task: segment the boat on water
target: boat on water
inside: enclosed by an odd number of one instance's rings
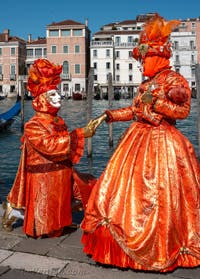
[[[75,91],[77,92],[73,92],[72,95],[73,100],[81,100],[86,99],[86,93],[85,92],[81,92]]]
[[[7,111],[0,114],[0,132],[7,130],[12,124],[16,118],[16,116],[20,113],[21,109],[21,101],[19,100],[17,100],[15,104],[8,110]]]

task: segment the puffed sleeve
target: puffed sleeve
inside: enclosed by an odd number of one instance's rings
[[[123,108],[112,110],[107,110],[104,112],[108,115],[107,116],[106,122],[109,123],[119,121],[128,121],[133,120],[134,116],[133,106],[132,108],[132,106],[128,106],[130,107]]]
[[[191,91],[189,87],[188,83],[180,74],[173,72],[166,78],[166,79],[164,87],[165,95],[157,99],[154,105],[154,111],[161,114],[165,117],[173,119],[182,119],[186,118],[189,114],[190,113]]]

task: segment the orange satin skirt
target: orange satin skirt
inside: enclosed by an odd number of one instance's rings
[[[92,190],[81,227],[83,231],[82,242],[84,246],[84,252],[91,255],[94,260],[101,263],[126,268],[166,272],[174,269],[179,266],[186,267],[192,267],[200,265],[200,164],[196,157],[193,146],[181,132],[164,120],[161,125],[156,127],[146,123],[134,122],[127,131],[110,159],[106,168]]]

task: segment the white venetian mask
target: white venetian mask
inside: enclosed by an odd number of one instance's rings
[[[61,97],[56,90],[51,90],[47,91],[47,99],[50,104],[54,107],[56,108],[60,108],[61,106]]]

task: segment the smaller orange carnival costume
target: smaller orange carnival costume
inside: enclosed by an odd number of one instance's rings
[[[142,63],[144,76],[149,77],[141,83],[138,89],[138,93],[130,107],[107,111],[99,118],[100,124],[105,118],[107,122],[135,120],[124,135],[108,163],[105,169],[92,190],[81,226],[83,233],[82,242],[84,246],[84,252],[98,262],[123,268],[164,272],[171,271],[178,267],[194,267],[200,265],[200,164],[196,157],[193,146],[185,136],[175,127],[176,119],[184,119],[189,115],[190,111],[191,92],[188,83],[184,77],[171,69],[169,60],[171,53],[169,38],[172,29],[178,25],[179,21],[171,21],[167,22],[157,14],[146,23],[140,37],[139,45],[133,51],[133,57]]]
[[[77,178],[78,183],[82,183],[72,165],[77,163],[83,154],[84,146],[84,128],[78,128],[69,132],[63,119],[57,115],[60,105],[60,97],[56,91],[57,86],[60,82],[60,74],[62,70],[62,66],[56,65],[45,59],[37,59],[31,67],[29,73],[28,85],[27,87],[34,97],[32,105],[36,113],[25,125],[22,140],[22,151],[21,158],[17,174],[12,189],[8,195],[7,199],[12,208],[19,209],[24,209],[24,222],[23,229],[26,234],[36,238],[44,235],[53,236],[59,236],[62,232],[63,228],[72,224],[72,199],[74,195],[73,188],[75,184],[74,177]],[[80,198],[81,194],[76,185],[76,194]],[[85,196],[89,195],[89,186],[86,190]],[[55,101],[55,105],[51,101]],[[86,204],[86,197],[84,201]]]

